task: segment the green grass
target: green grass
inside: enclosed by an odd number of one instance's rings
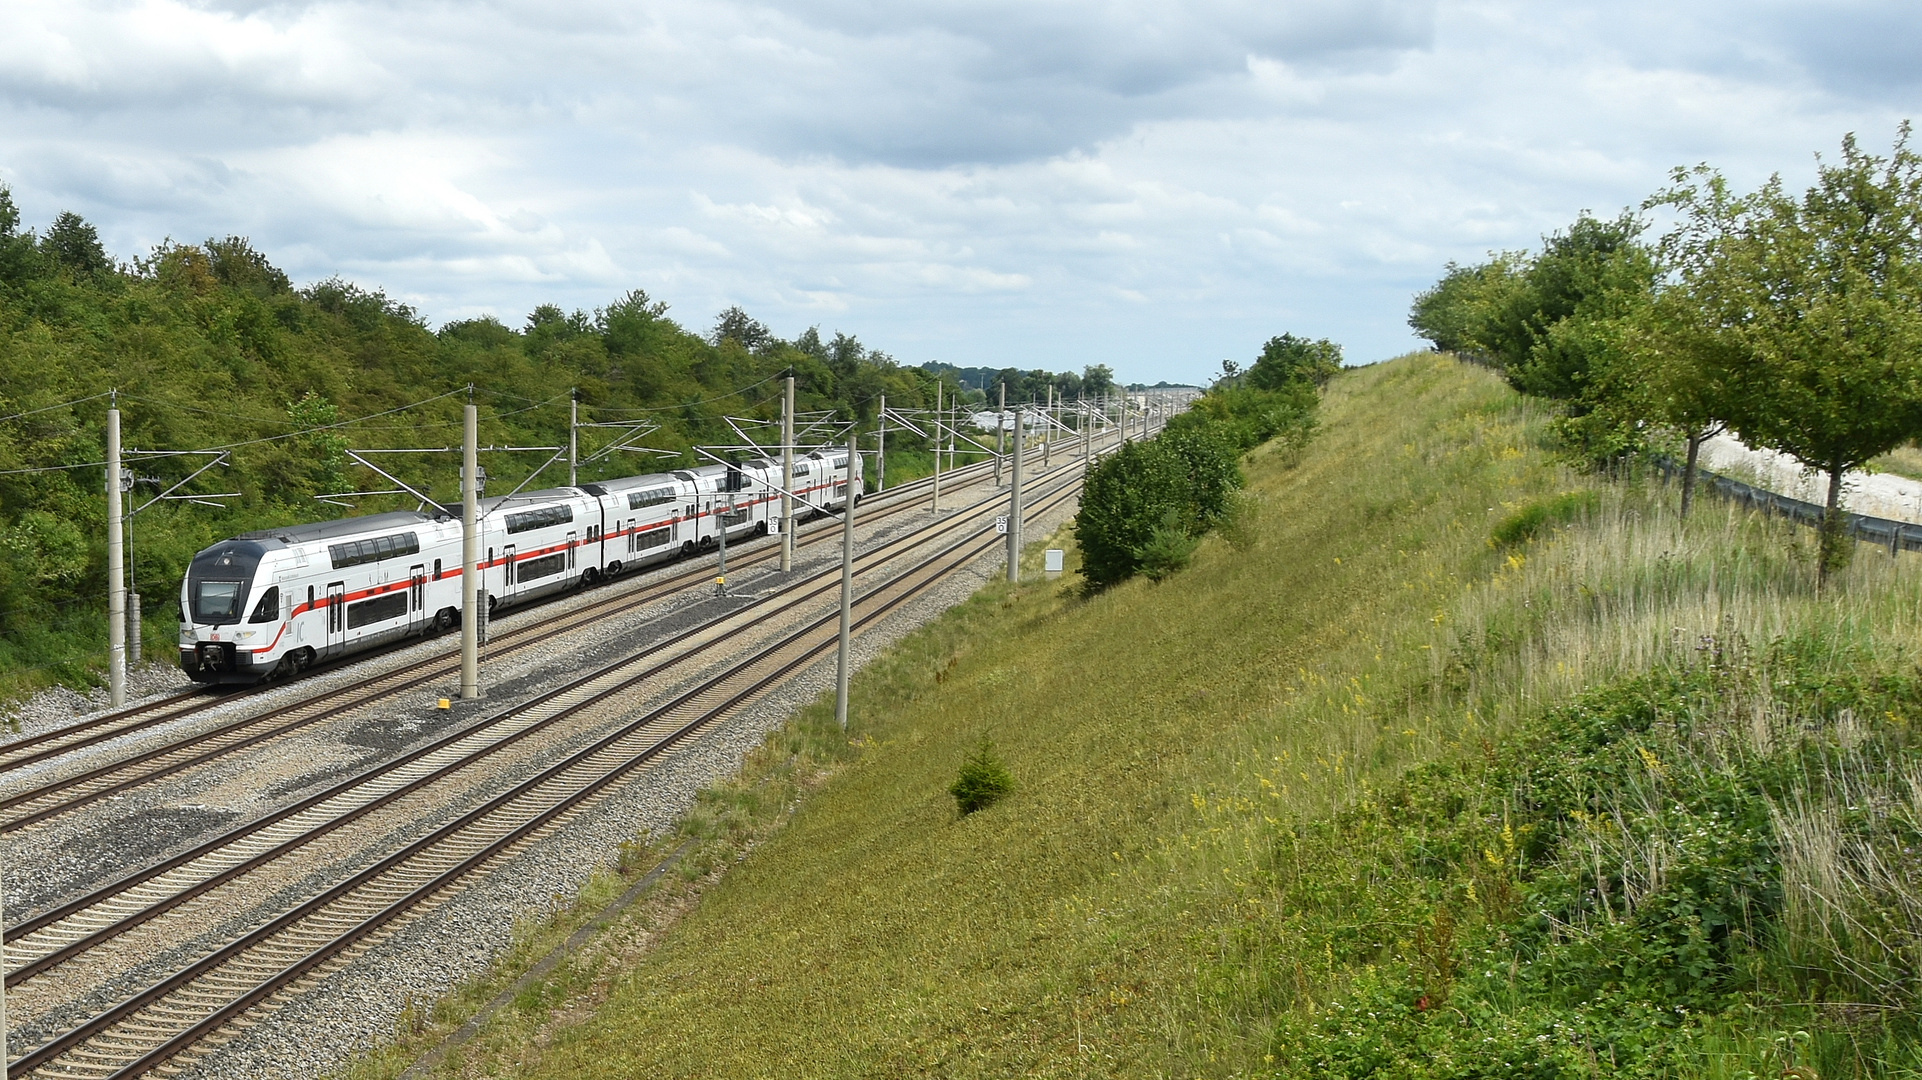
[[[1818,1062],[1822,1075],[1897,1075],[1885,1013],[1913,1005],[1873,972],[1898,970],[1920,928],[1897,839],[1910,821],[1904,686],[1922,630],[1918,564],[1863,550],[1830,593],[1816,597],[1807,536],[1705,499],[1685,527],[1673,518],[1673,491],[1571,474],[1539,447],[1545,413],[1485,372],[1423,355],[1343,375],[1328,391],[1321,434],[1298,456],[1255,451],[1245,518],[1201,547],[1188,571],[1083,597],[1074,579],[991,586],[860,674],[847,741],[815,706],[703,804],[713,866],[746,852],[650,949],[589,965],[564,1024],[531,1009],[464,1064],[467,1076],[1426,1075],[1405,1053],[1425,1038],[1449,1053],[1447,1075],[1774,1075]],[[1654,976],[1615,979],[1513,929],[1558,904],[1556,889],[1606,840],[1523,798],[1554,777],[1581,775],[1626,825],[1612,843],[1654,867],[1689,865],[1676,818],[1630,812],[1659,768],[1680,794],[1720,790],[1787,842],[1762,874],[1798,901],[1758,913],[1720,954],[1728,992],[1682,1018],[1647,1023]],[[1571,707],[1603,716],[1646,677],[1680,688],[1647,706],[1669,742],[1560,740]],[[1016,784],[995,806],[961,817],[947,788],[981,739],[990,737]],[[1560,1011],[1593,1019],[1557,1071],[1472,1051],[1490,1038],[1526,1057]],[[1668,926],[1591,914],[1552,948],[1606,931],[1646,945]],[[1887,858],[1820,860],[1821,840],[1840,830]],[[1460,1031],[1416,1003],[1453,987]],[[1636,895],[1678,911],[1663,883],[1642,874]],[[1539,959],[1563,965],[1534,983],[1521,967]],[[1681,716],[1707,734],[1699,745],[1675,734]],[[1661,1044],[1638,1054],[1622,1034]]]
[[[1870,464],[1871,470],[1890,473],[1912,479],[1922,479],[1922,447],[1912,444],[1906,444],[1873,460]]]

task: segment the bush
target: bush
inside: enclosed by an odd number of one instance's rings
[[[1187,479],[1182,461],[1157,439],[1129,443],[1097,464],[1088,474],[1074,525],[1076,540],[1083,554],[1082,572],[1092,587],[1100,588],[1116,584],[1137,573],[1141,565],[1141,557],[1157,529],[1165,526],[1171,509],[1179,514],[1188,507]]]
[[[1151,566],[1156,580],[1184,566],[1201,536],[1230,513],[1232,497],[1243,482],[1234,447],[1218,432],[1207,428],[1191,428],[1128,444],[1090,470],[1075,523],[1075,537],[1083,553],[1082,572],[1095,589],[1113,585]]]
[[[1326,821],[1297,823],[1272,873],[1286,932],[1249,933],[1236,970],[1255,969],[1275,1022],[1269,1037],[1278,1076],[1472,1078],[1915,1075],[1919,1037],[1912,958],[1922,921],[1913,878],[1915,821],[1906,777],[1918,766],[1909,719],[1922,703],[1922,685],[1907,670],[1884,674],[1833,641],[1777,642],[1760,658],[1734,640],[1698,664],[1667,667],[1591,691],[1527,720],[1513,736],[1452,759],[1419,766]],[[1788,1038],[1801,1038],[1794,1061],[1780,1060]]]
[[[956,780],[948,790],[955,799],[960,813],[964,816],[988,807],[1012,791],[1015,785],[1011,773],[995,754],[991,741],[984,737],[977,748],[965,761]]]
[[[1597,496],[1591,492],[1571,492],[1549,499],[1536,501],[1519,509],[1497,526],[1492,535],[1492,541],[1499,547],[1517,546],[1530,540],[1545,526],[1568,522],[1597,505]]]
[[[1140,572],[1152,580],[1158,582],[1186,567],[1201,539],[1182,525],[1177,516],[1171,513],[1165,521],[1150,534],[1148,542],[1137,552]]]

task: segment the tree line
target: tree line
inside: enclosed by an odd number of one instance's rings
[[[1852,550],[1841,502],[1843,476],[1922,434],[1922,166],[1904,122],[1888,155],[1871,154],[1849,135],[1835,160],[1818,157],[1815,181],[1794,191],[1777,174],[1751,192],[1741,192],[1709,165],[1675,169],[1666,187],[1612,219],[1583,214],[1568,229],[1546,237],[1539,252],[1503,251],[1476,265],[1449,264],[1439,283],[1415,297],[1408,323],[1437,347],[1480,358],[1521,391],[1560,403],[1554,434],[1568,453],[1594,464],[1619,461],[1671,441],[1683,454],[1682,513],[1690,507],[1700,446],[1722,430],[1735,433],[1747,446],[1779,450],[1827,478],[1826,508],[1817,563],[1821,579],[1845,564]],[[1654,218],[1667,226],[1651,239]]]
[[[1341,366],[1341,347],[1325,339],[1314,341],[1287,334],[1271,339],[1247,371],[1229,362],[1221,377],[1184,412],[1173,416],[1157,436],[1129,442],[1089,470],[1074,526],[1084,577],[1091,589],[1104,589],[1139,574],[1158,581],[1187,565],[1203,536],[1246,512],[1237,495],[1244,482],[1239,463],[1242,453],[1274,439],[1297,450],[1315,431],[1320,391]]]
[[[0,685],[0,691],[54,678],[88,682],[105,652],[104,394],[118,389],[126,446],[149,451],[232,446],[230,466],[211,470],[179,494],[240,493],[215,505],[147,501],[207,459],[159,458],[138,461],[131,527],[133,585],[146,596],[151,644],[165,657],[180,575],[194,552],[218,539],[251,529],[415,505],[405,496],[345,497],[351,509],[319,502],[316,496],[393,487],[350,461],[344,450],[458,446],[465,386],[475,386],[484,444],[554,447],[567,441],[569,390],[579,391],[583,421],[647,420],[659,429],[639,442],[657,453],[613,452],[582,467],[583,481],[701,463],[691,446],[739,443],[727,416],[760,421],[761,442],[774,442],[783,373],[795,373],[799,410],[831,410],[872,425],[882,393],[892,407],[933,406],[939,380],[952,398],[954,378],[904,365],[850,335],[809,329],[786,341],[734,307],[701,332],[674,321],[666,304],[634,289],[589,312],[541,304],[517,327],[486,316],[431,327],[406,303],[335,277],[300,288],[243,237],[164,245],[124,263],[107,253],[91,223],[65,212],[41,230],[24,228],[10,192],[0,184],[0,417],[0,505]],[[456,454],[386,455],[391,470],[443,501],[457,501]],[[490,492],[509,491],[549,456],[536,452],[486,455]],[[890,480],[910,479],[930,461],[919,436],[890,433]],[[597,427],[580,433],[584,457],[605,446],[620,432]],[[564,459],[533,480],[533,488],[567,483]],[[450,391],[420,407],[378,416]]]
[[[1001,387],[1005,385],[1009,402],[1046,401],[1051,388],[1057,401],[1093,400],[1113,392],[1117,387],[1111,366],[1103,364],[1088,365],[1080,372],[1050,372],[1040,369],[1023,371],[1016,368],[962,367],[935,361],[920,365],[921,369],[938,377],[950,378],[963,389],[965,403],[991,404],[998,402]]]

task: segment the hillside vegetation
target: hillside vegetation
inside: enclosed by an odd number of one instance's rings
[[[1745,194],[1707,164],[1672,172],[1670,185],[1641,204],[1669,221],[1669,230],[1652,243],[1643,239],[1652,222],[1632,210],[1606,221],[1583,212],[1568,229],[1545,237],[1540,252],[1498,252],[1479,265],[1449,264],[1439,283],[1415,297],[1408,322],[1440,350],[1470,353],[1501,371],[1515,389],[1556,403],[1555,437],[1565,450],[1598,466],[1618,466],[1648,453],[1679,453],[1683,472],[1681,515],[1687,517],[1700,448],[1706,440],[1728,430],[1749,446],[1780,451],[1829,481],[1818,572],[1838,569],[1856,546],[1842,505],[1844,477],[1855,468],[1892,465],[1891,456],[1922,436],[1922,154],[1910,147],[1912,128],[1904,121],[1886,158],[1864,150],[1853,134],[1844,137],[1838,157],[1818,159],[1815,182],[1798,194],[1777,175]]]
[[[131,528],[133,587],[147,596],[149,650],[164,657],[172,646],[174,597],[187,559],[213,540],[258,527],[343,516],[350,508],[317,502],[315,496],[395,487],[345,458],[344,450],[458,446],[465,387],[475,386],[484,445],[539,447],[566,443],[569,391],[578,389],[586,422],[646,421],[659,429],[634,442],[666,453],[610,452],[581,469],[586,480],[698,463],[688,447],[741,442],[723,417],[777,418],[781,373],[794,370],[801,411],[833,410],[871,425],[883,393],[897,409],[934,404],[935,375],[903,366],[849,335],[808,330],[788,342],[736,308],[723,313],[704,336],[669,318],[667,306],[636,289],[591,312],[538,306],[518,328],[485,316],[432,328],[406,304],[335,278],[299,288],[243,238],[165,245],[125,265],[104,251],[91,224],[65,213],[42,232],[24,229],[4,185],[0,185],[0,695],[55,679],[81,683],[95,678],[105,654],[104,420],[111,392],[118,391],[126,447],[147,451],[231,447],[231,463],[178,490],[183,495],[239,494],[207,503],[165,502],[140,511]],[[389,471],[446,502],[457,500],[456,455],[384,455]],[[192,456],[137,459],[133,505],[140,506],[209,460]],[[548,459],[547,451],[485,454],[492,493],[508,492]],[[890,438],[889,479],[898,483],[926,471],[930,461],[920,437],[898,432]],[[600,427],[582,432],[582,455],[588,458],[628,432]],[[344,500],[361,513],[416,505],[404,495]],[[565,459],[546,468],[534,487],[567,482]],[[760,441],[779,441],[765,425]]]
[[[713,790],[687,826],[702,841],[688,873],[728,864],[748,838],[766,838],[646,954],[562,975],[571,1021],[543,1028],[557,999],[529,994],[461,1066],[469,1075],[654,1077],[781,1076],[1845,1077],[1910,1075],[1916,1066],[1918,752],[1921,562],[1864,551],[1818,597],[1810,536],[1714,502],[1678,521],[1673,490],[1570,473],[1541,448],[1549,411],[1485,371],[1430,354],[1342,374],[1327,389],[1319,435],[1300,452],[1260,449],[1245,462],[1253,522],[1203,541],[1186,571],[1087,594],[1070,578],[992,586],[859,676],[848,740],[817,709],[769,743],[740,781]],[[960,817],[948,787],[985,736],[1012,773],[1014,789],[992,806]],[[452,1000],[415,1037],[425,1042],[461,1018]],[[363,1071],[391,1075],[406,1054],[395,1050]]]

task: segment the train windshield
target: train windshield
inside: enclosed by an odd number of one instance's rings
[[[201,624],[232,622],[237,621],[244,596],[245,583],[229,581],[203,581],[196,584],[193,596],[194,621]]]

